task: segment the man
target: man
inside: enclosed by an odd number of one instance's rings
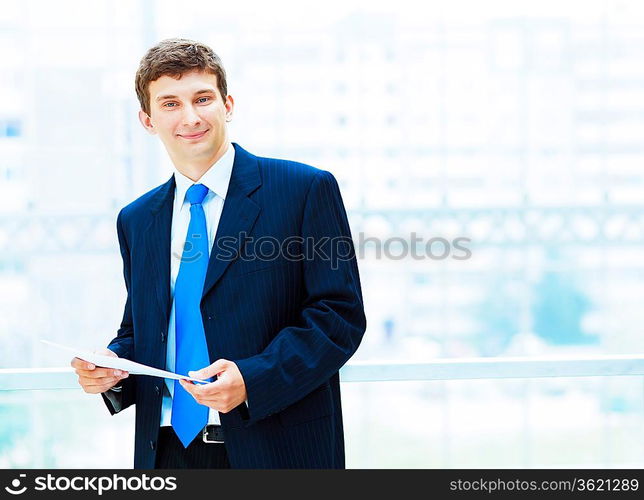
[[[112,415],[135,403],[136,413],[134,468],[345,468],[345,459],[338,369],[355,353],[366,327],[357,264],[347,219],[337,184],[332,174],[300,163],[254,156],[229,140],[227,126],[233,115],[234,100],[227,92],[226,74],[217,55],[206,45],[183,39],[169,39],[150,49],[141,61],[136,77],[140,121],[149,133],[159,135],[176,170],[170,179],[120,210],[116,223],[128,294],[121,326],[106,350],[97,351],[211,382],[201,384],[134,375],[96,366],[74,357],[72,364],[86,393],[100,393]]]

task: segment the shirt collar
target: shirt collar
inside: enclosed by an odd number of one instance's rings
[[[194,184],[203,184],[211,191],[225,200],[232,172],[235,154],[234,147],[229,143],[226,151],[223,156],[204,173],[196,182],[185,176],[175,168],[174,173],[176,186],[175,197],[175,202],[182,207],[187,190]]]

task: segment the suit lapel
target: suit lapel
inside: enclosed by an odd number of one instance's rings
[[[170,306],[170,242],[175,183],[174,174],[166,183],[162,185],[151,201],[150,208],[152,219],[144,234],[144,243],[151,268],[151,275],[154,286],[157,301],[166,320],[169,316]]]
[[[212,289],[239,251],[243,234],[250,234],[261,209],[255,202],[248,197],[261,183],[257,159],[234,142],[235,156],[231,177],[210,258],[202,294],[202,298]],[[150,273],[154,286],[156,299],[165,318],[169,318],[171,301],[170,284],[170,257],[172,214],[175,189],[174,174],[153,196],[150,204],[151,220],[143,236],[150,265]],[[234,252],[233,258],[229,257]]]
[[[241,238],[244,234],[249,235],[261,210],[259,205],[249,198],[250,194],[261,185],[261,179],[257,159],[234,142],[235,156],[231,177],[210,258],[202,295],[202,300],[218,281],[226,269],[238,254],[241,244]]]

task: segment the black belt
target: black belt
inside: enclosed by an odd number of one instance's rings
[[[224,436],[223,429],[221,425],[208,424],[203,428],[202,433],[202,438],[204,443],[213,444],[220,443],[224,443]]]

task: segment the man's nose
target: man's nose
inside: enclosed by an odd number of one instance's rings
[[[199,115],[195,112],[194,108],[190,106],[186,106],[184,109],[183,120],[183,124],[187,126],[194,126],[200,124],[200,119]]]

